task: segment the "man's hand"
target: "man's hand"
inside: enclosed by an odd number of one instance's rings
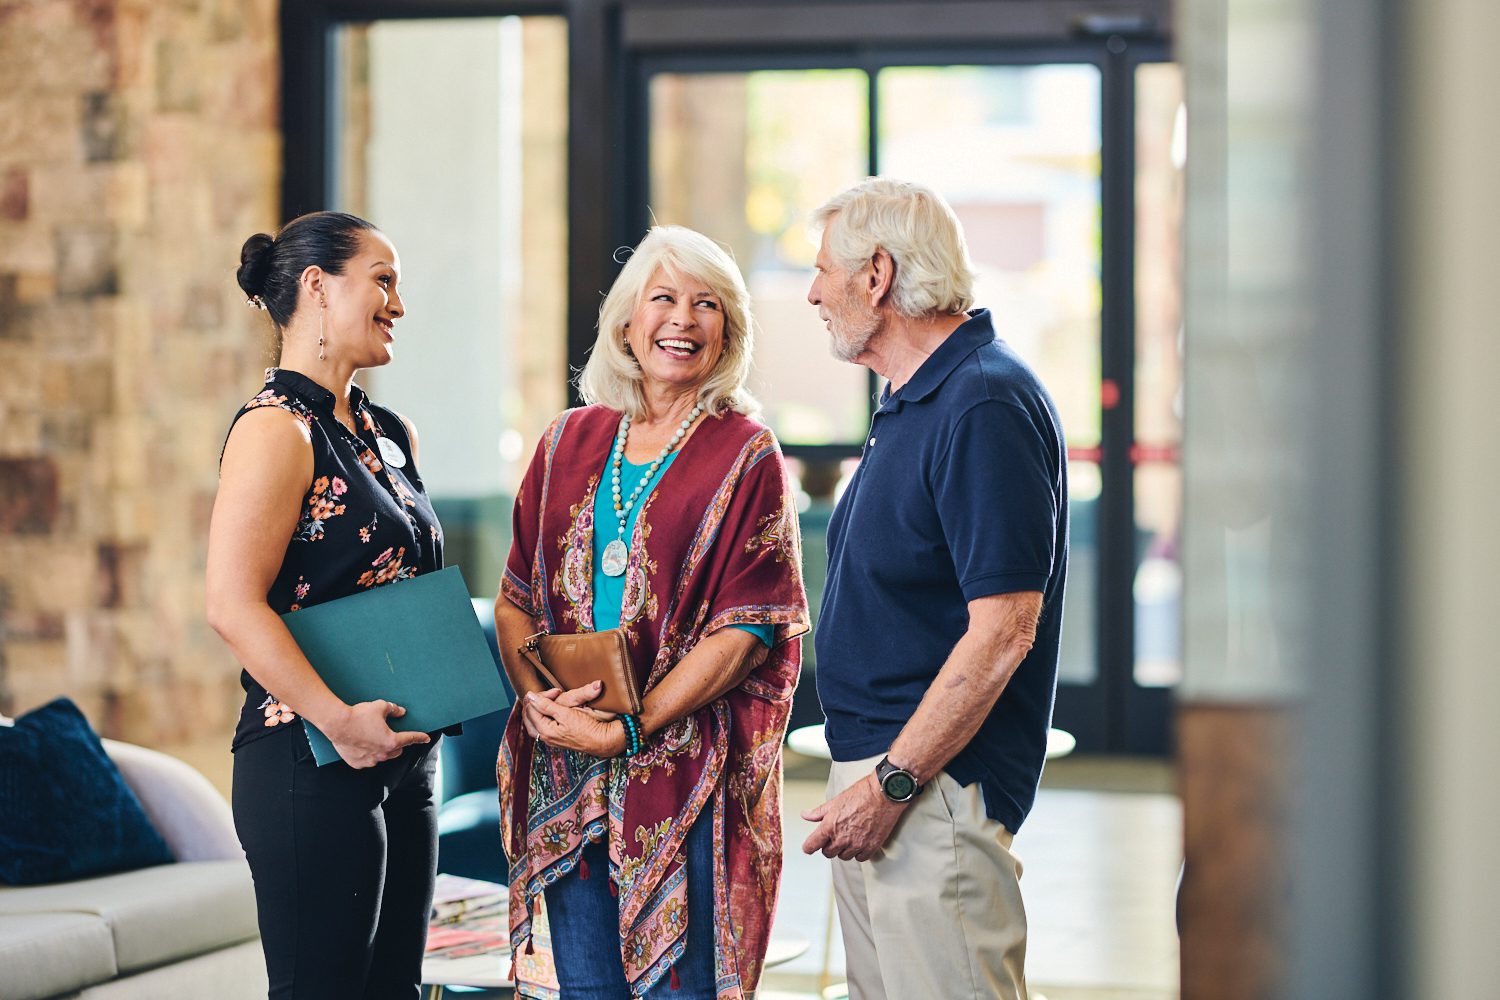
[[[883,848],[907,803],[895,803],[885,797],[873,773],[849,787],[833,799],[801,814],[804,819],[819,823],[802,846],[805,854],[821,851],[825,857],[864,862],[871,859]]]

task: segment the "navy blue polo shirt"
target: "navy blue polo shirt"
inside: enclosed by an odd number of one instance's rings
[[[829,567],[815,640],[817,689],[828,721],[826,731],[834,760],[853,761],[887,752],[968,626],[967,601],[998,594],[1039,590],[1044,603],[1035,642],[974,737],[949,763],[945,771],[964,786],[980,781],[989,815],[1015,833],[1032,806],[1043,766],[1056,682],[1068,542],[1065,441],[1056,407],[1034,372],[995,334],[989,313],[981,308],[953,332],[900,389],[883,395],[859,464],[829,523]]]

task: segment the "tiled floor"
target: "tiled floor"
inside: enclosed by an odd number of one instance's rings
[[[1170,766],[1156,761],[1071,758],[1049,764],[1037,803],[1014,845],[1026,868],[1022,883],[1029,911],[1028,977],[1034,1000],[1178,1000],[1178,955],[1173,916],[1175,884],[1181,856],[1181,808],[1173,794]],[[824,981],[842,979],[844,959],[836,925],[830,950],[823,947],[832,902],[827,861],[799,852],[811,825],[800,819],[800,811],[822,801],[827,765],[788,753],[784,827],[787,847],[784,882],[774,933],[778,937],[800,937],[810,944],[804,956],[767,972],[757,1000],[817,1000]],[[474,991],[475,996],[500,996],[505,994]],[[900,998],[904,1000],[940,1000],[944,998]]]
[[[1176,879],[1181,857],[1181,811],[1177,798],[1162,790],[1170,787],[1170,770],[1155,762],[1093,762],[1083,759],[1054,762],[1028,821],[1014,846],[1025,867],[1022,885],[1027,903],[1029,928],[1028,977],[1033,990],[1049,1000],[1176,1000],[1178,956],[1173,914]],[[800,846],[812,826],[800,818],[800,811],[822,801],[823,787],[816,764],[790,758],[785,804],[786,869],[775,928],[776,935],[802,937],[811,943],[806,955],[766,973],[762,1000],[815,996],[822,982],[826,954],[828,978],[842,979],[844,956],[835,926],[830,950],[823,949],[831,901],[827,861],[801,854]],[[1096,791],[1084,786],[1131,790]]]

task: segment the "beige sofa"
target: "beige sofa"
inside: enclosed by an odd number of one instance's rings
[[[267,996],[267,983],[259,942],[252,885],[226,802],[202,775],[181,761],[142,747],[106,740],[104,746],[178,860],[172,864],[53,885],[15,887],[0,885],[0,999],[19,1000],[58,998],[85,1000],[199,1000],[251,1000]]]

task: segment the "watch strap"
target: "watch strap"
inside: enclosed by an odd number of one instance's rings
[[[909,802],[919,794],[925,786],[917,781],[914,775],[909,771],[894,764],[887,755],[876,765],[875,776],[883,794],[891,801],[901,803]],[[902,797],[898,797],[891,794],[887,785],[887,778],[895,773],[905,776],[911,783],[913,789],[909,795]]]

